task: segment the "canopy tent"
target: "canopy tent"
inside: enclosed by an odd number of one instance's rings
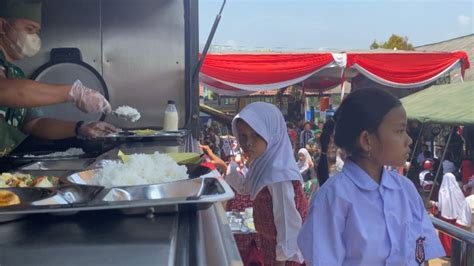
[[[278,89],[302,82],[305,89],[311,91],[324,91],[359,75],[363,75],[378,83],[397,88],[413,88],[427,85],[456,67],[460,67],[462,75],[465,69],[469,68],[470,64],[466,53],[462,51],[456,52],[401,52],[369,53],[325,53],[261,54],[210,54],[206,56],[200,75],[200,80],[203,85],[221,94],[239,96],[262,90]]]
[[[420,122],[427,123],[432,123],[454,125],[474,125],[474,82],[457,83],[453,84],[433,86],[429,88],[400,99],[406,111],[409,119],[419,120]]]

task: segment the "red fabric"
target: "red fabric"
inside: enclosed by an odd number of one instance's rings
[[[320,54],[208,54],[205,59],[201,72],[204,74],[216,79],[234,83],[245,84],[268,84],[281,82],[301,77],[317,70],[334,61],[331,53],[322,53]]]
[[[247,254],[243,260],[244,262],[244,266],[264,266],[264,255],[260,248],[257,247],[256,241],[253,238],[250,242],[249,246],[249,250]]]
[[[244,195],[238,194],[234,189],[235,196],[234,198],[226,202],[226,211],[236,211],[240,212],[245,211],[246,208],[248,208],[252,207],[252,202],[249,195]]]
[[[451,242],[452,238],[450,236],[439,231],[439,238],[446,253],[446,256],[450,257],[451,255]],[[456,219],[447,219],[441,216],[438,217],[442,218],[440,219],[451,224],[456,225]]]
[[[274,222],[272,199],[272,197],[267,187],[266,187],[260,191],[253,202],[254,208],[254,223],[257,231],[262,237],[262,250],[265,255],[265,265],[273,266],[276,258],[276,228]],[[296,207],[304,222],[307,213],[308,205],[301,183],[297,181],[293,181],[293,185],[295,193],[295,197]],[[300,265],[299,263],[286,261],[286,266]]]
[[[271,84],[293,81],[298,82],[306,75],[321,69],[335,61],[331,53],[307,53],[303,54],[211,54],[207,55],[201,71],[204,75],[199,78],[212,89],[222,90],[218,93],[228,93],[236,96],[238,92],[245,92],[242,87],[253,85],[263,86],[268,84],[268,87],[249,88],[249,91],[277,89]],[[470,67],[470,63],[465,51],[457,52],[408,52],[386,53],[347,53],[347,64],[345,68],[353,70],[356,65],[370,73],[365,73],[383,84],[383,80],[396,84],[408,86],[418,86],[424,82],[428,82],[447,69],[460,59],[461,63],[461,72]],[[312,75],[305,82],[305,89],[312,90],[323,90],[333,86],[341,81],[339,76],[334,76],[333,71],[326,72],[321,71],[316,75]],[[218,80],[242,85],[236,87],[222,83]],[[284,84],[287,86],[292,84]]]
[[[461,162],[462,181],[463,184],[467,184],[472,176],[474,176],[474,163],[470,160],[469,160],[466,159]]]
[[[355,63],[371,73],[375,76],[395,83],[408,84],[421,82],[432,78],[446,69],[458,60],[463,59],[463,68],[469,68],[469,61],[466,52],[442,52],[438,53],[363,53],[359,54],[355,53],[349,53],[347,59],[347,68],[351,68]]]

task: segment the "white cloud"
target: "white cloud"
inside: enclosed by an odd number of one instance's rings
[[[469,26],[471,23],[471,17],[467,16],[463,14],[462,14],[457,17],[457,19],[458,23],[462,26]]]

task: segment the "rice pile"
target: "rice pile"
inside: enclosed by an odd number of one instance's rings
[[[138,121],[141,117],[141,116],[137,109],[133,108],[129,106],[124,105],[119,107],[114,111],[117,115],[118,115],[129,118],[132,122],[134,122]]]
[[[165,154],[160,154],[158,151],[153,154],[133,154],[128,156],[128,161],[125,163],[113,161],[104,165],[93,178],[92,181],[95,184],[107,187],[137,185],[152,184],[175,181],[184,179],[188,179],[187,170],[187,166],[178,165],[172,158]]]
[[[56,152],[42,155],[38,155],[28,154],[24,155],[23,158],[45,157],[49,158],[50,157],[61,157],[76,156],[85,154],[83,150],[80,148],[71,148],[67,150],[62,152]]]

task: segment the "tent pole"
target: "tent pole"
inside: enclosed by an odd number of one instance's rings
[[[445,146],[443,153],[440,160],[440,164],[439,165],[434,179],[434,183],[430,191],[428,198],[428,200],[430,200],[434,189],[437,183],[438,177],[439,176],[443,161],[447,152],[448,147],[455,128],[456,127],[452,126],[451,127],[448,139]]]
[[[417,137],[415,142],[414,149],[413,149],[410,161],[411,165],[413,164],[413,159],[415,158],[416,152],[417,147],[422,134],[424,129],[425,123],[422,123],[421,126],[420,132]]]

